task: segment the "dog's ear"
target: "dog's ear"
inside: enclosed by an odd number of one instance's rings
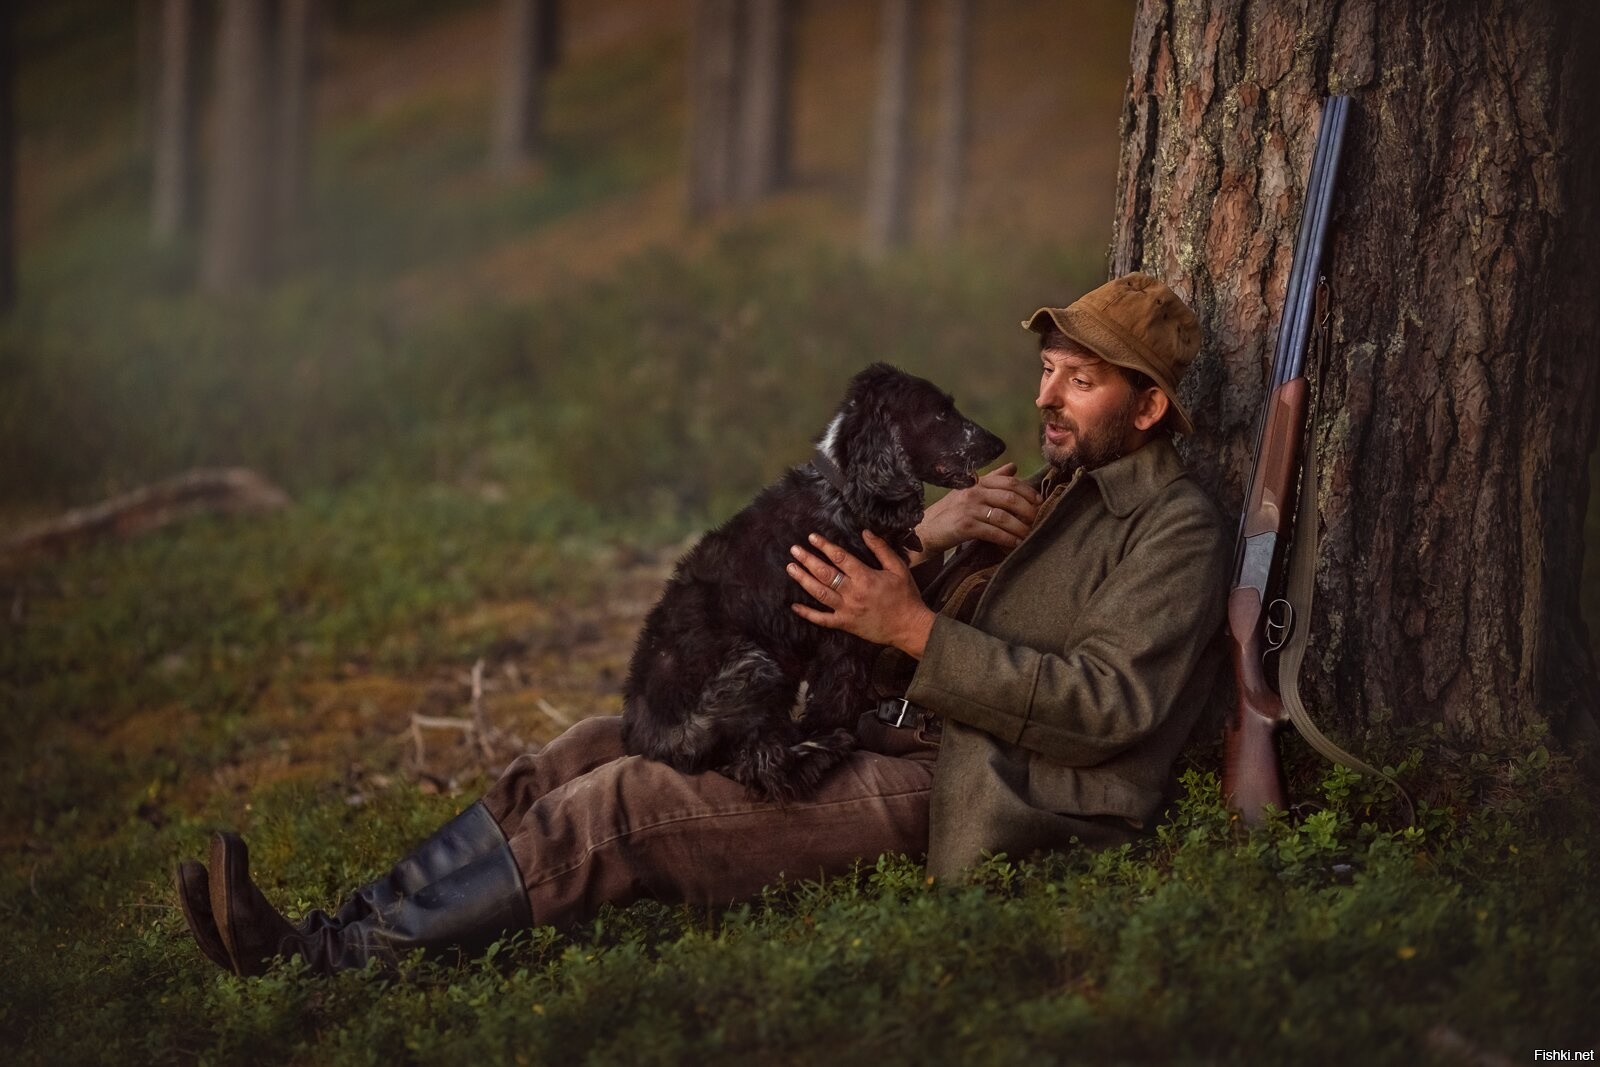
[[[884,532],[912,527],[920,519],[923,495],[922,481],[912,470],[910,457],[900,443],[888,413],[890,398],[870,393],[857,397],[851,415],[845,422],[841,436],[845,456],[846,498],[853,511],[874,530]]]

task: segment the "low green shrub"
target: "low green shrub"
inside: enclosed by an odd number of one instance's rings
[[[579,931],[525,930],[465,965],[408,961],[396,975],[367,972],[316,979],[292,963],[249,982],[220,974],[189,943],[160,883],[174,850],[203,841],[198,821],[152,832],[152,840],[83,851],[28,893],[9,873],[6,900],[20,901],[18,964],[6,971],[3,1025],[18,1036],[22,1062],[105,1062],[130,1058],[273,1063],[460,1062],[473,1059],[537,1063],[830,1062],[1449,1062],[1437,1033],[1513,1058],[1533,1047],[1588,1047],[1600,907],[1589,840],[1594,811],[1556,759],[1559,782],[1526,787],[1535,807],[1424,807],[1417,827],[1384,827],[1363,814],[1377,792],[1337,768],[1320,785],[1317,812],[1244,834],[1219,804],[1215,777],[1191,770],[1169,820],[1148,840],[1108,851],[1055,854],[1031,863],[995,856],[958,884],[931,884],[912,861],[887,856],[845,878],[774,886],[758,900],[713,917],[651,902],[608,911]],[[258,796],[247,832],[266,889],[287,906],[327,905],[449,814],[454,805],[395,789],[356,811],[314,791],[273,789]],[[1475,771],[1485,780],[1515,772],[1504,763]]]

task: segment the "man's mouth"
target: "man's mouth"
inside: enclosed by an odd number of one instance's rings
[[[1067,437],[1071,431],[1060,425],[1049,423],[1043,423],[1043,433],[1046,441],[1051,444],[1061,444]]]

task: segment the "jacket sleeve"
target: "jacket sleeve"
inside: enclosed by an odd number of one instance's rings
[[[1118,561],[1076,619],[1063,619],[1064,647],[1047,651],[1007,641],[942,615],[937,618],[907,694],[910,701],[1069,766],[1090,766],[1111,757],[1152,733],[1167,717],[1223,618],[1228,564],[1223,534],[1213,512],[1196,510],[1155,525]]]

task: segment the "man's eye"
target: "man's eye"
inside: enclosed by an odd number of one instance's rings
[[[1081,378],[1075,378],[1073,383],[1081,387],[1088,387],[1090,383],[1086,380]]]

